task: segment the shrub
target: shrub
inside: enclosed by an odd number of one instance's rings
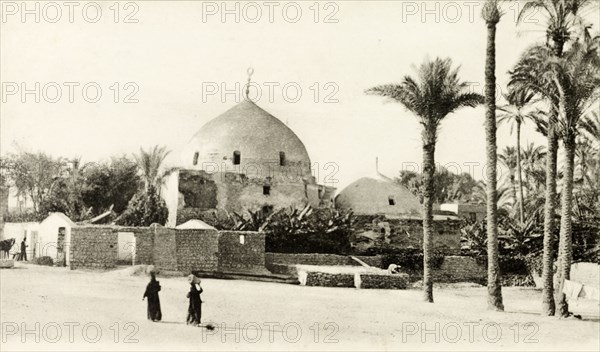
[[[138,192],[131,200],[127,208],[117,221],[116,221],[118,225],[131,226],[149,226],[154,223],[165,225],[168,218],[168,209],[165,202],[160,196],[157,191],[153,186],[149,186],[147,192]]]
[[[36,258],[34,262],[38,265],[53,266],[54,262],[52,258],[48,256],[44,256]]]

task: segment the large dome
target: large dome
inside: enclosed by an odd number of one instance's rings
[[[207,166],[212,164],[211,168],[213,172],[215,164],[219,167],[226,166],[228,170],[236,165],[243,167],[253,164],[262,165],[269,164],[280,167],[284,166],[299,168],[304,175],[310,175],[310,159],[305,147],[301,141],[292,130],[279,120],[252,102],[245,100],[205,124],[192,138],[184,149],[182,157],[184,168],[209,170]]]

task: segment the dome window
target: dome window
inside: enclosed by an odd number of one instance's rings
[[[263,195],[270,195],[271,186],[269,185],[264,185],[263,188]]]
[[[195,152],[193,158],[193,164],[194,166],[198,164],[199,152]]]
[[[396,203],[395,204],[395,199],[393,195],[389,195],[391,196],[388,196],[388,203],[390,206],[394,206]]]
[[[286,157],[285,152],[281,151],[279,153],[279,160],[280,166],[286,166]]]
[[[236,151],[233,152],[233,164],[235,165],[239,165],[241,162],[241,152],[236,150]]]

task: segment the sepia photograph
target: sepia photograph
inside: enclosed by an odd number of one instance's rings
[[[533,351],[600,351],[600,0],[216,0],[0,0],[0,351]]]

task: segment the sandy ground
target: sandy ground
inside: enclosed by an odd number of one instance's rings
[[[155,323],[146,320],[146,304],[142,297],[148,278],[141,276],[131,276],[131,269],[103,272],[77,271],[18,263],[16,268],[0,270],[1,351],[24,350],[64,351],[73,350],[136,351],[269,350],[570,350],[600,351],[600,308],[595,301],[579,302],[571,308],[575,313],[583,315],[583,320],[571,319],[563,320],[538,315],[540,290],[506,287],[503,292],[506,311],[502,313],[486,311],[486,289],[469,285],[457,285],[435,288],[435,304],[422,303],[420,290],[360,290],[344,288],[306,287],[282,284],[231,280],[203,280],[203,322],[210,322],[217,327],[214,331],[185,325],[188,285],[184,278],[160,278],[163,322]]]

